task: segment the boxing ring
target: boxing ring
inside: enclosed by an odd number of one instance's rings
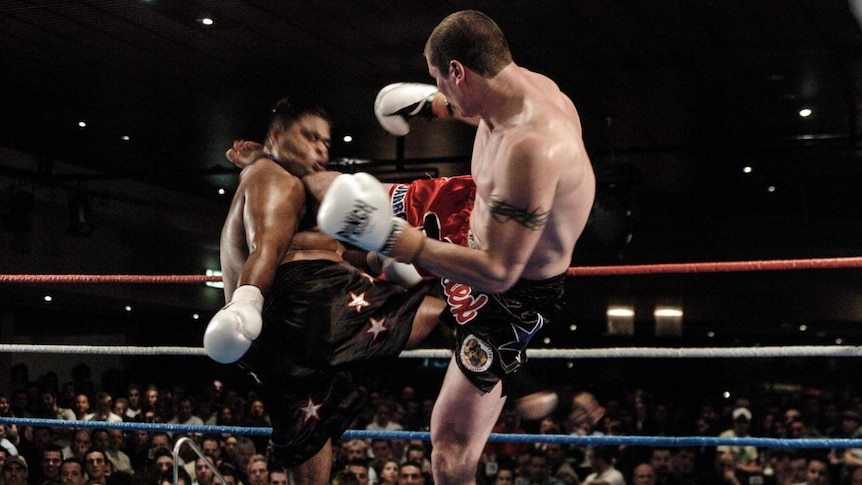
[[[862,448],[862,439],[840,438],[803,438],[795,439],[760,437],[672,436],[579,435],[557,434],[495,434],[488,437],[491,442],[554,443],[579,446],[608,445],[698,447],[728,445],[780,449]],[[862,346],[825,345],[821,346],[802,346],[687,348],[662,348],[632,347],[589,349],[527,349],[529,359],[566,359],[665,358],[680,359],[699,358],[722,359],[734,358],[837,357],[846,358],[862,356]],[[606,276],[666,274],[845,269],[862,267],[862,257],[726,262],[573,267],[566,272],[570,276]],[[177,424],[128,422],[74,421],[17,417],[0,417],[0,423],[22,426],[37,426],[157,431],[186,434],[229,434],[253,436],[265,436],[271,433],[271,427],[193,426]],[[0,284],[40,284],[63,283],[90,284],[194,284],[220,281],[220,276],[188,275],[93,275],[71,274],[42,275],[24,274],[0,274]],[[203,347],[153,346],[141,347],[129,346],[37,345],[1,343],[0,352],[52,354],[151,356],[190,356],[206,358]],[[343,438],[417,440],[430,441],[430,433],[421,431],[383,431],[347,430]],[[450,358],[451,350],[423,349],[402,352],[401,358]]]

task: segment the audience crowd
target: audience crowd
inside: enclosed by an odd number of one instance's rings
[[[478,485],[862,485],[862,449],[731,446],[587,446],[552,443],[489,442],[476,476]],[[219,485],[221,476],[228,485],[288,485],[289,476],[266,468],[266,436],[224,433],[204,434],[65,426],[0,425],[0,485],[168,485],[176,479],[183,485]],[[692,405],[675,404],[673,396],[659,396],[646,389],[622,389],[612,395],[560,389],[561,404],[555,413],[540,421],[523,422],[513,406],[503,410],[494,432],[566,435],[601,435],[802,438],[862,438],[862,397],[807,391],[770,395],[766,393]],[[60,383],[53,372],[30,381],[25,364],[12,367],[9,389],[0,394],[0,416],[75,421],[129,422],[244,427],[270,427],[266,406],[253,392],[235,390],[218,380],[198,386],[124,383],[119,379],[102,379],[100,386],[90,381],[85,363],[73,369],[73,382]],[[431,485],[430,443],[422,440],[343,439],[335,445],[331,484]],[[351,429],[428,431],[434,396],[424,396],[411,384],[401,384],[395,389],[366,389],[367,404]],[[189,446],[179,447],[175,464],[173,449],[180,438],[190,438],[204,454],[203,459]]]

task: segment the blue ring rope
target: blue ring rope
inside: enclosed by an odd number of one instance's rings
[[[711,437],[701,436],[679,437],[653,436],[586,436],[551,434],[512,434],[492,433],[489,437],[490,442],[537,443],[556,443],[574,445],[620,445],[681,447],[692,446],[752,446],[764,448],[798,449],[807,448],[862,448],[862,439],[816,438],[792,439],[753,437]],[[227,433],[243,435],[269,436],[273,430],[268,427],[251,427],[171,424],[163,423],[114,422],[94,421],[73,421],[36,418],[0,417],[0,423],[24,426],[66,427],[94,429],[98,428],[128,430],[163,431],[171,433],[187,433],[216,434]],[[344,438],[417,440],[430,441],[431,436],[430,432],[416,431],[386,431],[348,430],[343,434]]]

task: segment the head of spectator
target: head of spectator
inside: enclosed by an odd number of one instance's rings
[[[97,482],[103,484],[107,484],[108,469],[107,458],[103,450],[97,449],[94,448],[87,452],[84,459],[85,468],[88,479],[88,483]]]
[[[133,415],[140,411],[143,397],[141,388],[137,383],[133,383],[128,386],[126,394],[127,404],[127,414],[131,414]]]
[[[809,458],[806,469],[806,485],[826,485],[830,483],[829,464],[828,460],[825,458],[817,456]]]
[[[399,461],[393,458],[390,458],[383,461],[378,474],[378,485],[397,485],[399,478],[399,471],[400,465]]]
[[[41,461],[42,479],[52,483],[58,483],[60,480],[60,466],[63,460],[62,453],[62,447],[52,443],[42,448]]]
[[[269,477],[267,468],[266,457],[261,454],[255,454],[250,458],[248,467],[246,472],[248,479],[248,485],[268,485],[269,481]]]
[[[85,476],[83,464],[75,458],[66,458],[61,463],[59,471],[61,483],[63,485],[83,485],[85,481]]]
[[[79,429],[74,432],[70,446],[70,448],[74,457],[83,463],[86,452],[90,450],[91,444],[90,431],[87,429]]]
[[[236,447],[236,451],[234,461],[237,470],[245,474],[249,467],[252,457],[257,453],[256,446],[253,441],[246,436],[241,436],[237,438]]]
[[[114,414],[125,420],[127,419],[128,404],[128,400],[123,397],[119,397],[114,400],[112,409],[111,410]]]
[[[732,413],[732,420],[734,433],[738,437],[748,436],[751,426],[752,414],[748,408],[742,407],[735,408]]]
[[[672,455],[670,449],[666,447],[658,446],[652,449],[649,462],[654,471],[657,481],[662,482],[668,477],[671,472]]]
[[[224,464],[219,465],[217,469],[224,479],[227,485],[237,485],[238,479],[237,481],[236,470],[231,464]]]
[[[161,485],[175,485],[174,478],[174,474],[176,470],[177,479],[176,485],[192,485],[192,481],[191,477],[184,467],[180,466],[174,469],[173,465],[160,474],[158,484]]]
[[[91,448],[104,451],[108,449],[110,445],[110,434],[108,430],[104,428],[96,428],[91,431],[90,440],[91,438]]]
[[[287,485],[287,474],[282,470],[273,470],[269,472],[269,485]]]
[[[214,469],[216,465],[213,457],[205,455],[205,458],[198,457],[195,461],[195,466],[194,470],[195,476],[195,480],[198,485],[212,485],[214,477]]]
[[[527,468],[529,478],[532,483],[544,483],[546,479],[550,476],[550,468],[547,457],[544,451],[534,447],[530,452],[529,462]],[[601,452],[597,453],[595,449],[593,455],[593,460],[605,459]]]
[[[354,460],[347,463],[345,470],[349,473],[354,475],[361,485],[367,485],[370,483],[369,478],[369,466],[366,460]]]
[[[635,467],[632,476],[632,485],[656,485],[656,476],[652,466],[647,463],[641,463]]]
[[[158,448],[154,450],[153,457],[153,462],[155,467],[160,473],[164,473],[171,469],[174,465],[174,461],[172,453],[170,449],[166,448]]]
[[[220,438],[216,435],[209,434],[211,435],[204,435],[201,439],[200,444],[201,450],[204,455],[212,457],[216,464],[221,464],[222,451]]]
[[[352,474],[344,470],[342,470],[337,472],[332,476],[331,481],[331,485],[359,485],[359,480]]]
[[[393,457],[393,449],[391,440],[379,438],[376,438],[371,440],[371,451],[374,457],[375,463],[382,464],[385,460]]]
[[[351,462],[359,460],[367,461],[368,457],[368,445],[365,440],[357,439],[351,439],[342,446],[342,452],[345,462]]]
[[[2,465],[2,473],[4,485],[28,485],[28,479],[29,473],[27,461],[23,456],[18,455],[14,455],[7,458]]]
[[[76,393],[73,409],[78,420],[83,420],[88,419],[90,412],[90,401],[88,395],[84,393]]]
[[[165,449],[169,451],[171,450],[171,437],[166,432],[162,431],[155,431],[151,433],[149,441],[151,450],[155,453],[159,449]]]
[[[399,472],[399,485],[423,485],[426,483],[424,474],[422,469],[421,464],[411,461],[407,461],[401,465]]]

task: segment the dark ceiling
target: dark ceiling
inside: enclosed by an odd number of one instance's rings
[[[196,274],[217,264],[217,236],[237,174],[222,156],[234,138],[261,138],[269,107],[283,95],[315,97],[328,107],[336,123],[332,157],[373,161],[362,168],[403,179],[437,168],[438,173],[463,172],[472,134],[469,127],[421,122],[400,142],[381,130],[372,113],[373,100],[381,86],[398,81],[430,82],[421,53],[427,33],[447,14],[467,7],[482,10],[498,21],[509,40],[516,62],[554,78],[580,109],[586,141],[600,182],[593,218],[573,260],[578,265],[853,256],[862,248],[862,157],[857,139],[862,98],[862,32],[846,0],[608,0],[552,1],[522,0],[469,2],[182,0],[0,0],[0,147],[0,213],[8,217],[0,233],[0,258],[8,273]],[[722,326],[740,342],[779,343],[775,335],[794,334],[800,322],[823,326],[823,342],[862,340],[849,325],[862,323],[859,276],[853,269],[818,273],[580,279],[572,282],[572,317],[603,329],[605,304],[617,300],[648,308],[660,300],[684,304],[691,328]],[[54,303],[57,310],[111,315],[114,300],[138,299],[157,316],[199,311],[205,318],[222,304],[220,292],[207,288],[129,289],[96,287],[68,288],[78,303]],[[91,202],[92,236],[66,235],[67,201],[76,194]],[[15,194],[24,191],[36,195],[29,232],[8,224]],[[5,304],[37,308],[31,297],[45,287],[7,284]]]

